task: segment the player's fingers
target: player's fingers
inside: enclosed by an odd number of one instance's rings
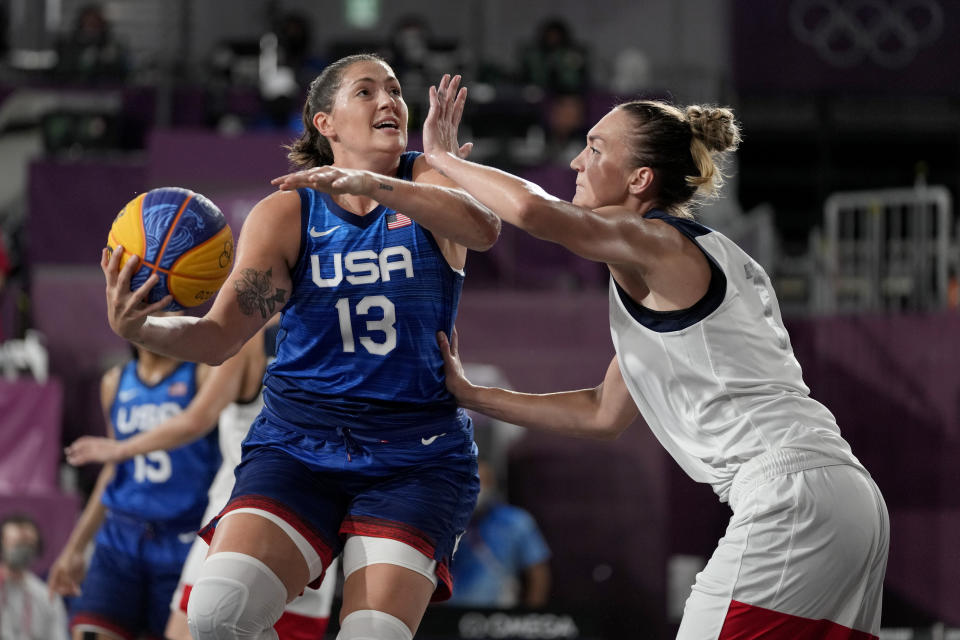
[[[135,254],[131,254],[126,262],[119,271],[117,279],[115,283],[125,289],[129,289],[133,275],[140,266],[140,257]],[[122,253],[124,249],[118,246],[114,253]]]
[[[452,333],[452,337],[451,352],[455,357],[459,357],[459,337],[457,329],[454,326]]]
[[[460,84],[461,80],[461,76],[459,74],[452,76],[448,89],[448,91],[444,94],[448,101],[452,102],[456,97]]]
[[[447,338],[446,334],[442,331],[438,331],[436,334],[436,339],[442,355],[445,360],[449,358],[450,354],[450,347]]]
[[[455,127],[459,127],[460,122],[464,111],[467,94],[467,88],[463,87],[459,91],[453,106],[453,110],[451,120]]]
[[[467,159],[472,151],[474,144],[473,142],[469,142],[462,144],[458,151],[458,156],[463,159]]]
[[[447,111],[444,96],[444,87],[441,80],[441,85],[437,87],[434,93],[436,98],[435,109],[436,117],[442,122]]]
[[[101,267],[106,279],[108,286],[112,286],[116,282],[119,262],[124,249],[121,244],[111,250],[108,248],[104,248],[101,255]]]
[[[137,306],[144,303],[150,291],[159,281],[159,276],[154,271],[140,287],[135,290],[130,298],[130,302],[131,306]]]
[[[330,179],[335,177],[332,172],[326,171],[315,171],[310,177],[311,186],[322,186],[330,184],[333,181]]]
[[[170,293],[158,301],[147,306],[140,311],[141,315],[148,316],[166,310],[173,301],[173,296]]]
[[[428,111],[427,120],[434,117],[434,121],[441,118],[443,113],[443,106],[441,102],[441,96],[439,86],[431,86],[428,93],[430,106]]]
[[[289,173],[276,177],[271,180],[271,184],[278,184],[282,182],[287,182],[291,180],[296,178],[298,175],[303,173],[303,171]]]

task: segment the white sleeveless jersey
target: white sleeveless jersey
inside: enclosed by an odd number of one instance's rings
[[[205,522],[221,511],[230,497],[235,480],[234,471],[241,459],[241,445],[251,425],[263,407],[262,390],[253,401],[245,403],[233,402],[223,409],[218,419],[218,433],[222,464],[208,492],[208,507]]]
[[[727,501],[733,477],[742,464],[760,454],[780,448],[794,448],[818,452],[863,469],[840,432],[833,414],[810,396],[782,321],[775,295],[764,269],[727,237],[691,220],[677,218],[655,210],[645,216],[665,220],[698,245],[708,257],[713,275],[707,294],[690,309],[673,312],[655,312],[638,305],[611,277],[609,314],[612,336],[624,380],[645,421],[669,453],[694,480],[710,484],[723,502]]]

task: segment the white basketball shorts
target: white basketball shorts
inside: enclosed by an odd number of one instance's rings
[[[737,640],[760,637],[773,640],[802,637],[823,637],[869,640],[879,633],[882,589],[889,542],[889,519],[885,503],[874,481],[860,468],[832,460],[818,453],[786,449],[766,453],[745,464],[738,473],[729,499],[734,514],[710,561],[698,576],[686,604],[678,636],[682,640]]]

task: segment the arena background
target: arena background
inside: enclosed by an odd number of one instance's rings
[[[292,139],[305,78],[339,55],[366,49],[397,57],[401,32],[421,36],[421,56],[408,56],[401,79],[411,110],[411,147],[416,147],[426,87],[446,71],[461,71],[472,91],[466,133],[477,142],[476,158],[526,175],[560,197],[572,195],[573,173],[565,164],[584,122],[591,123],[618,100],[642,96],[731,105],[742,122],[745,137],[721,201],[703,207],[699,217],[742,243],[771,273],[811,393],[834,411],[846,439],[880,484],[890,508],[892,532],[883,617],[886,638],[957,638],[960,616],[960,318],[957,312],[957,234],[952,205],[960,183],[960,4],[952,0],[632,0],[611,1],[403,0],[104,0],[100,5],[124,54],[124,65],[92,71],[64,54],[64,42],[83,4],[74,0],[3,0],[0,81],[0,221],[11,266],[0,304],[0,369],[0,514],[26,509],[41,519],[48,545],[35,569],[45,572],[73,524],[97,470],[64,467],[60,448],[82,434],[103,432],[97,393],[99,375],[126,350],[106,325],[98,258],[110,221],[126,200],[152,186],[179,185],[202,191],[220,205],[236,232],[251,205],[272,190],[268,180],[287,169],[281,144]],[[481,424],[478,441],[502,463],[509,499],[535,515],[553,552],[551,605],[546,612],[483,613],[433,607],[418,638],[669,638],[694,574],[709,555],[730,513],[706,487],[691,483],[640,422],[614,443],[589,443]],[[507,228],[488,254],[472,255],[458,323],[464,356],[480,375],[532,392],[596,385],[611,357],[604,270]],[[523,74],[523,62],[545,19],[563,19],[587,72],[570,86]],[[289,74],[271,56],[282,41],[267,37],[293,13],[310,34]]]

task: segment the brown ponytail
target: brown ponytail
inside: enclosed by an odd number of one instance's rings
[[[319,112],[327,112],[331,110],[344,73],[348,67],[357,62],[366,61],[385,62],[382,58],[375,54],[364,53],[344,57],[328,65],[310,84],[307,99],[304,105],[302,118],[304,127],[304,131],[299,138],[286,147],[288,151],[288,159],[293,166],[299,169],[305,169],[332,164],[334,160],[332,149],[329,142],[316,128],[313,123],[313,117]]]

